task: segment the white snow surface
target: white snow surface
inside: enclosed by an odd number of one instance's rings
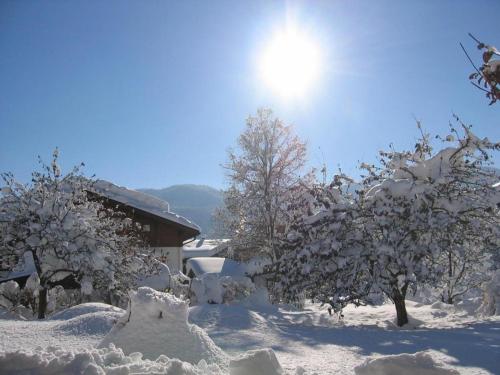
[[[355,367],[362,365],[368,357],[372,359],[403,354],[425,352],[443,369],[455,369],[461,374],[500,374],[500,316],[495,316],[485,318],[472,315],[473,308],[467,305],[455,307],[440,303],[426,304],[408,301],[407,305],[413,324],[409,327],[397,328],[394,323],[395,312],[392,304],[370,307],[347,307],[343,321],[328,315],[325,307],[308,303],[302,312],[285,306],[272,306],[264,298],[256,299],[252,296],[248,300],[232,305],[203,305],[191,307],[189,313],[190,321],[203,327],[215,343],[233,357],[245,356],[246,351],[272,347],[283,370],[283,374],[353,375]],[[25,363],[33,360],[33,355],[40,357],[39,362],[53,354],[36,354],[62,349],[47,349],[48,345],[64,348],[57,357],[59,361],[71,363],[76,356],[88,357],[87,353],[91,353],[97,364],[104,370],[95,374],[165,373],[183,375],[188,374],[220,374],[206,370],[198,371],[201,364],[193,365],[171,360],[171,366],[195,368],[190,372],[178,370],[165,370],[168,366],[156,367],[160,361],[141,360],[137,354],[124,355],[122,360],[116,348],[94,349],[110,331],[114,321],[124,314],[123,310],[102,304],[83,304],[61,312],[44,321],[24,321],[0,312],[0,352],[9,352],[0,356],[9,360],[0,363],[0,374],[45,374],[54,372],[32,371],[16,372],[4,369],[3,364]],[[103,365],[97,363],[107,356],[117,357],[116,362]],[[13,353],[19,349],[23,353],[17,357]],[[130,361],[135,362],[135,371],[131,366]]]
[[[201,328],[193,324],[188,323],[188,303],[170,294],[158,292],[148,287],[141,287],[136,292],[132,292],[129,307],[126,313],[98,346],[106,347],[111,343],[124,350],[126,354],[141,352],[145,358],[153,360],[162,355],[166,355],[170,358],[176,358],[195,365],[202,360],[222,366],[227,367],[228,359],[226,355]]]
[[[459,372],[453,369],[444,368],[433,359],[428,353],[423,352],[419,352],[414,354],[405,354],[386,356],[372,359],[368,359],[365,363],[355,368],[355,375],[398,375],[402,374],[409,375],[459,375]]]
[[[223,250],[227,247],[230,240],[228,239],[208,239],[202,238],[190,242],[183,245],[183,259],[187,259],[197,257],[211,257],[215,255],[219,252]]]
[[[198,258],[191,258],[186,263],[186,271],[188,274],[192,270],[196,277],[206,274],[217,274],[221,276],[225,276],[242,277],[246,276],[246,269],[243,265],[233,260],[227,258],[211,257],[202,257]]]
[[[262,350],[255,350],[249,351],[230,361],[230,371],[231,375],[281,375],[283,371],[279,363],[273,350],[269,349],[264,349]]]
[[[122,350],[112,345],[108,348],[75,350],[59,347],[37,348],[33,350],[21,350],[16,352],[0,353],[0,374],[11,375],[74,375],[78,374],[91,375],[106,375],[159,374],[184,375],[218,375],[224,373],[215,365],[208,365],[204,362],[194,365],[175,359],[171,359],[163,355],[153,361],[142,358],[141,353],[134,353],[128,356],[124,354]]]
[[[165,201],[145,193],[118,186],[110,182],[103,180],[97,180],[93,186],[95,193],[96,193],[107,198],[134,208],[141,210],[162,218],[172,221],[200,232],[201,230],[199,226],[185,218],[170,211],[169,204]]]

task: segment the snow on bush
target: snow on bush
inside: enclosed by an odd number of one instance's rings
[[[433,359],[428,353],[422,352],[418,352],[414,354],[406,354],[392,355],[366,360],[362,365],[355,367],[354,371],[356,375],[398,375],[402,374],[409,375],[456,375],[460,374],[456,370],[444,368]]]
[[[155,361],[143,359],[140,353],[125,355],[122,350],[110,344],[110,348],[92,349],[86,349],[78,351],[74,351],[58,347],[38,348],[33,351],[28,350],[6,353],[0,353],[0,369],[2,374],[17,375],[79,374],[94,375],[164,374],[181,375],[222,375],[223,373],[217,365],[213,364],[209,365],[202,360],[197,366],[161,355]]]
[[[283,370],[277,359],[273,350],[271,349],[264,349],[260,350],[256,350],[248,351],[237,358],[230,360],[230,375],[253,375],[257,374],[262,375],[279,375],[283,374]]]
[[[482,314],[490,316],[493,315],[500,315],[500,270],[497,270],[492,276],[491,280],[483,285],[483,302],[479,310]]]
[[[20,289],[18,283],[12,280],[0,284],[0,307],[7,309],[11,309],[17,304],[20,294]]]
[[[241,276],[220,276],[216,274],[208,273],[200,276],[192,280],[191,288],[193,293],[192,300],[192,304],[215,303],[227,303],[244,299],[246,297],[255,292],[255,287],[251,280],[247,277]]]
[[[155,359],[162,355],[166,355],[171,358],[176,358],[194,364],[199,363],[202,359],[208,363],[214,363],[222,367],[227,366],[228,360],[226,355],[199,326],[188,323],[188,303],[170,294],[158,292],[148,287],[141,287],[136,292],[132,292],[129,306],[126,313],[99,345],[99,347],[107,347],[111,342],[122,349],[126,353],[141,352],[147,359]]]

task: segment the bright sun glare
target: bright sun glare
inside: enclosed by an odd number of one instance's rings
[[[317,42],[305,32],[295,27],[288,27],[284,30],[277,32],[264,48],[261,54],[259,64],[259,71],[261,78],[266,85],[278,95],[286,99],[302,97],[309,92],[317,81],[319,77],[321,69],[321,62],[320,49]]]

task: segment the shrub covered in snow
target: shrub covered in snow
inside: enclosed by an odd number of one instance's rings
[[[201,328],[188,322],[188,303],[170,294],[158,292],[148,287],[141,287],[135,292],[131,292],[130,304],[126,313],[101,343],[99,347],[106,347],[111,343],[123,349],[125,353],[142,352],[145,358],[154,359],[161,355],[166,355],[171,358],[176,358],[194,364],[202,360],[222,366],[227,366],[228,359],[224,352],[219,348]]]

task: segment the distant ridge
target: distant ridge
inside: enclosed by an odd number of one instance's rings
[[[186,184],[175,185],[161,189],[153,189],[143,188],[138,190],[164,200],[168,202],[170,206],[170,210],[184,217],[200,226],[202,231],[202,235],[213,238],[218,236],[214,233],[214,229],[212,217],[216,209],[223,204],[222,192],[212,187],[206,185]]]

